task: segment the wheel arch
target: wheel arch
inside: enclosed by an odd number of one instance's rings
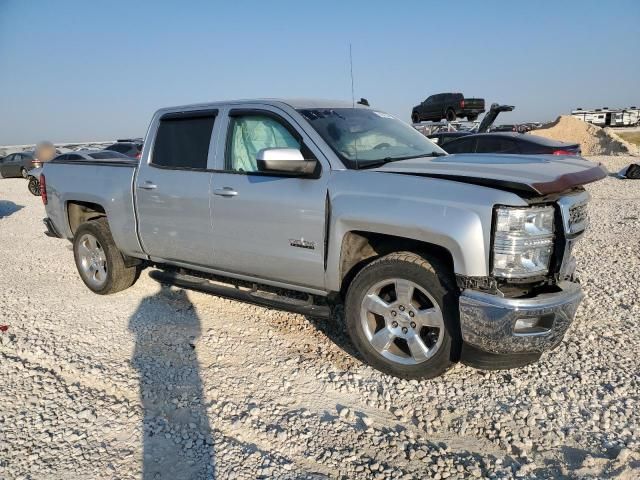
[[[376,232],[353,230],[345,233],[342,239],[338,272],[340,296],[344,297],[349,286],[357,274],[367,265],[378,258],[391,253],[401,251],[407,251],[422,255],[428,254],[438,258],[453,275],[454,269],[454,260],[450,250],[440,245],[424,241]]]
[[[101,205],[97,203],[73,200],[66,202],[67,223],[73,236],[81,224],[94,219],[107,216],[105,208]]]

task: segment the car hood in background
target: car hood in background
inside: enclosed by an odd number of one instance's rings
[[[576,156],[532,155],[459,154],[433,158],[419,158],[392,162],[376,169],[376,171],[438,178],[480,185],[507,190],[529,195],[544,195],[562,192],[575,187],[599,180],[607,176],[608,171],[602,166]]]

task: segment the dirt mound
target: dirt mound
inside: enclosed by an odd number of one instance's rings
[[[609,129],[604,129],[570,116],[559,116],[556,121],[544,126],[543,128],[532,131],[531,134],[561,141],[581,144],[582,155],[597,155],[640,154],[637,147],[617,136],[614,132]]]

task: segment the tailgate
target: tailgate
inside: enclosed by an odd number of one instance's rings
[[[485,100],[482,98],[465,98],[464,101],[464,108],[467,109],[475,109],[484,110],[485,106]]]

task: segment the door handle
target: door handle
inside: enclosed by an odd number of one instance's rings
[[[236,191],[231,187],[222,187],[224,188],[216,189],[214,190],[214,194],[217,195],[227,197],[232,197],[238,195],[238,192]]]
[[[140,185],[138,185],[138,188],[146,190],[153,190],[157,188],[157,185],[153,183],[150,181],[145,181],[144,184]]]

